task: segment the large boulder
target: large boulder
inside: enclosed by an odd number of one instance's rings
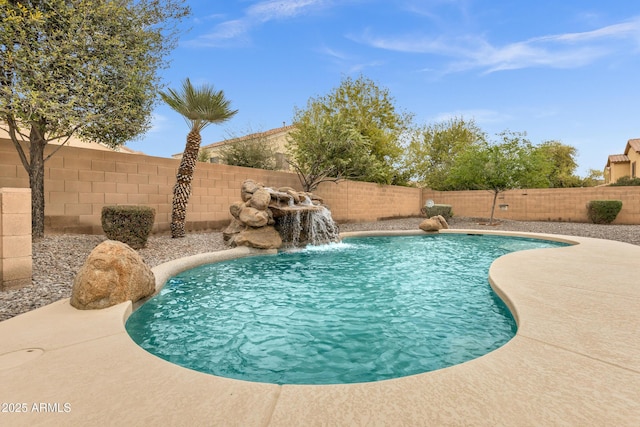
[[[235,237],[233,241],[234,244],[252,247],[262,249],[279,249],[282,245],[282,238],[276,229],[272,225],[259,228],[248,228],[245,230],[238,233]]]
[[[250,179],[248,179],[243,182],[241,189],[241,198],[243,202],[248,201],[253,196],[254,192],[263,187],[262,185]]]
[[[448,229],[449,227],[447,222],[443,215],[439,215],[431,217],[431,219],[435,219],[436,220],[440,223],[441,227],[441,229]]]
[[[442,223],[438,217],[435,216],[424,220],[418,225],[420,229],[426,232],[436,232],[441,229],[448,228],[448,225],[444,227]],[[444,219],[441,220],[444,221]],[[446,220],[445,223],[446,225]]]
[[[266,210],[268,207],[271,200],[271,195],[269,191],[263,188],[262,188],[255,191],[251,197],[248,202],[250,206],[258,210]]]
[[[269,215],[266,211],[262,210],[258,210],[252,207],[245,206],[240,213],[238,219],[243,223],[251,227],[261,227],[266,226],[269,220]]]
[[[232,216],[236,219],[238,219],[242,210],[245,206],[245,203],[239,201],[232,204],[231,204],[229,209]]]
[[[440,223],[436,220],[430,218],[424,220],[419,224],[419,228],[424,231],[427,232],[436,232],[440,230],[442,228]]]
[[[226,228],[223,232],[223,238],[224,242],[229,242],[237,234],[247,228],[247,226],[238,220],[234,218]]]
[[[129,246],[119,241],[107,240],[98,245],[90,254],[74,279],[71,300],[71,305],[79,309],[100,309],[112,306],[129,300],[133,302],[151,295],[155,292],[155,279],[153,273],[138,254]]]

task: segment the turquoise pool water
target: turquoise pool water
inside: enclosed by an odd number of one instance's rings
[[[326,384],[368,382],[400,377],[448,367],[479,357],[503,345],[516,334],[516,325],[510,312],[490,288],[487,275],[490,264],[501,255],[518,250],[566,246],[562,243],[504,236],[440,234],[435,235],[351,238],[341,243],[275,255],[245,258],[202,266],[182,273],[169,281],[160,293],[132,314],[126,324],[127,331],[136,343],[151,353],[178,365],[223,377],[278,384]]]

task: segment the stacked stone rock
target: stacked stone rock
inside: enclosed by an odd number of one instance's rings
[[[242,245],[262,249],[276,249],[281,247],[283,243],[281,236],[274,226],[276,218],[292,207],[299,206],[308,200],[311,204],[310,208],[321,203],[321,199],[311,193],[297,191],[290,187],[282,187],[275,189],[265,187],[261,184],[249,179],[244,182],[241,189],[241,200],[230,205],[230,212],[233,217],[232,221],[223,233],[224,241],[230,246]]]

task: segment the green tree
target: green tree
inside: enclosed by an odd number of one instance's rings
[[[484,189],[493,193],[493,201],[489,224],[493,224],[496,203],[498,195],[506,190],[518,188],[534,188],[546,185],[546,178],[544,174],[548,166],[542,158],[535,153],[535,147],[525,138],[527,134],[506,131],[498,135],[501,141],[493,144],[485,143],[475,145],[457,157],[446,182],[446,188],[450,190],[471,190]]]
[[[249,131],[245,133],[252,136],[250,138],[234,137],[230,138],[220,149],[221,158],[225,164],[229,165],[271,170],[276,170],[276,158],[275,149],[264,133]]]
[[[197,161],[199,162],[208,163],[211,157],[208,151],[206,150],[201,150],[203,149],[199,150],[197,157]]]
[[[201,131],[211,124],[224,122],[234,116],[238,110],[230,110],[230,101],[225,98],[223,91],[216,91],[213,86],[205,85],[195,89],[188,78],[183,83],[182,89],[178,91],[169,88],[167,92],[160,92],[162,99],[174,110],[183,116],[189,128],[185,147],[177,173],[174,189],[172,209],[171,232],[173,238],[185,237],[186,211],[191,192],[191,184],[201,144]]]
[[[182,0],[169,0],[162,2],[147,0],[100,1],[95,0],[0,0],[0,124],[8,133],[28,174],[32,195],[32,234],[35,239],[44,235],[44,164],[57,150],[45,155],[45,147],[54,140],[62,146],[73,136],[115,147],[138,136],[148,129],[159,82],[158,70],[166,65],[165,57],[177,40],[176,25],[189,11]]]
[[[401,140],[411,125],[411,115],[398,111],[387,89],[379,87],[370,79],[361,76],[356,79],[346,78],[342,80],[341,84],[326,96],[310,99],[305,110],[296,110],[294,116],[295,129],[290,133],[289,154],[289,162],[296,171],[305,190],[312,191],[322,182],[344,179],[351,179],[388,184],[397,184],[405,177],[397,167],[403,153]]]
[[[405,159],[406,167],[410,174],[421,185],[437,190],[443,189],[450,171],[458,156],[473,147],[486,141],[486,134],[471,120],[466,120],[457,117],[449,120],[429,125],[416,131],[409,145]]]
[[[577,187],[581,185],[583,181],[574,173],[578,165],[575,159],[577,155],[577,149],[572,146],[563,144],[558,141],[546,141],[539,145],[535,148],[536,154],[542,157],[548,164],[547,180],[550,188],[558,188]]]
[[[587,174],[582,180],[582,187],[593,187],[599,185],[604,184],[604,172],[601,170],[593,169],[589,169]]]

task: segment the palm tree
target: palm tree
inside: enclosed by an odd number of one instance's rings
[[[170,89],[166,92],[160,92],[161,98],[174,110],[183,116],[189,126],[190,130],[187,136],[185,149],[177,172],[176,183],[174,187],[171,226],[172,238],[185,237],[186,210],[191,191],[191,184],[202,139],[200,133],[207,126],[214,123],[222,123],[235,115],[237,110],[230,110],[230,101],[225,99],[223,91],[216,91],[213,86],[205,85],[195,89],[188,78],[183,83],[181,92]]]

